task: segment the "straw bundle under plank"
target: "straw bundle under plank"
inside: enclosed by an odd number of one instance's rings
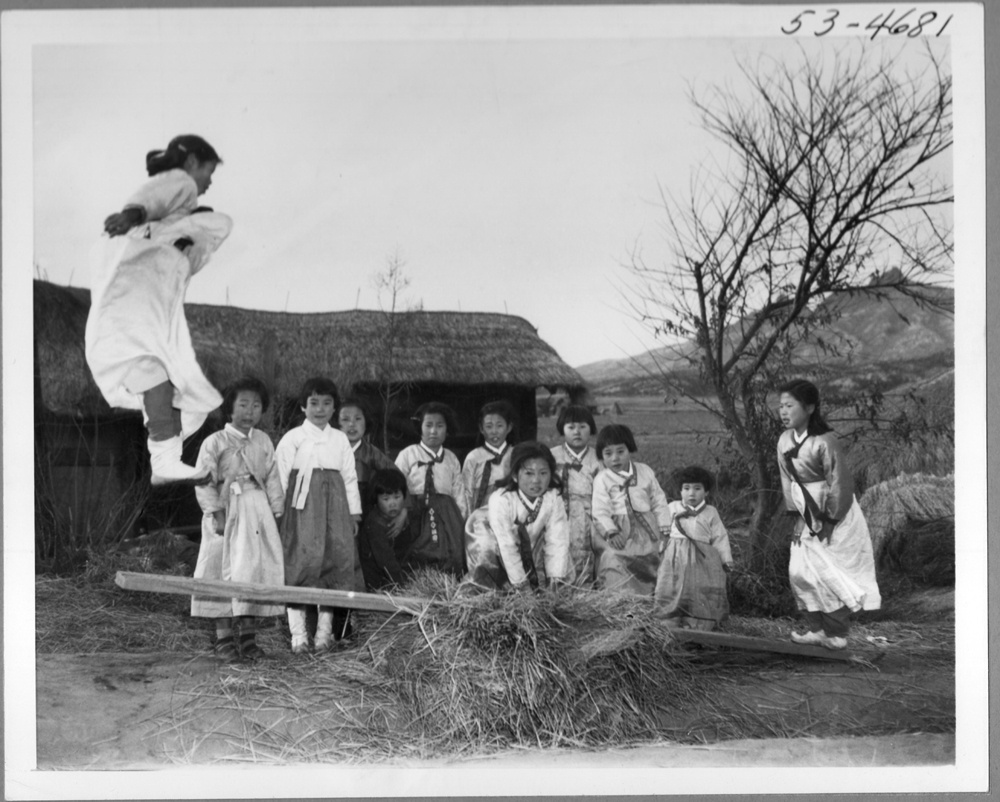
[[[424,576],[407,593],[426,593],[436,583],[443,605],[426,608],[422,617],[365,615],[363,640],[339,651],[305,658],[284,653],[252,666],[231,666],[187,693],[161,726],[175,741],[165,746],[198,761],[313,762],[361,763],[470,756],[533,747],[607,748],[658,742],[703,743],[732,738],[856,735],[889,732],[918,725],[925,731],[954,731],[953,687],[954,621],[919,627],[881,623],[852,629],[852,642],[876,649],[867,639],[877,635],[887,663],[903,648],[924,667],[933,663],[940,687],[913,674],[885,676],[862,665],[789,675],[772,656],[747,659],[746,653],[682,652],[650,614],[647,601],[577,591],[537,595],[472,595],[449,578]],[[785,639],[792,622],[732,618],[725,631]],[[834,703],[861,697],[865,702],[838,707]],[[861,714],[859,705],[879,714]]]
[[[369,637],[355,649],[298,660],[282,658],[278,673],[261,664],[237,693],[214,685],[192,695],[182,718],[201,710],[203,721],[219,721],[215,709],[237,711],[255,749],[264,746],[273,759],[357,760],[435,754],[483,753],[512,747],[596,746],[643,742],[662,737],[664,717],[692,707],[708,681],[693,667],[691,657],[673,641],[668,628],[652,616],[649,601],[611,594],[569,590],[527,594],[480,593],[430,571],[404,592],[425,595],[436,584],[434,597],[442,603],[425,607],[418,616],[398,615],[386,621],[369,622]]]

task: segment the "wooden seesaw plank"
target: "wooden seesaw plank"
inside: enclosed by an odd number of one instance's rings
[[[745,650],[782,653],[815,658],[851,662],[854,658],[850,652],[830,650],[824,647],[771,639],[717,632],[688,629],[676,629],[671,631],[672,636],[683,642],[691,642],[714,647],[728,647]]]
[[[228,599],[233,598],[279,604],[312,604],[389,613],[402,612],[418,616],[422,609],[435,602],[417,597],[407,597],[302,587],[265,585],[254,583],[241,583],[166,575],[119,571],[116,575],[116,585],[127,590]],[[855,659],[847,651],[832,651],[822,647],[734,634],[687,629],[674,629],[670,633],[680,642],[691,642],[713,647],[727,647],[745,650],[778,653],[849,662]]]
[[[116,575],[115,584],[126,590],[202,596],[224,599],[237,599],[278,604],[311,604],[390,613],[403,612],[416,615],[431,602],[420,598],[302,587],[265,585],[254,583],[243,583],[175,576],[119,571]]]

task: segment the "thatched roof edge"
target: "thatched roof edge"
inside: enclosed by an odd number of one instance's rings
[[[299,313],[252,310],[239,307],[187,304],[185,308],[194,346],[206,375],[220,388],[245,372],[260,376],[272,386],[277,395],[293,394],[301,381],[309,375],[329,375],[344,387],[378,383],[390,374],[396,382],[471,385],[499,384],[525,387],[558,386],[578,391],[586,386],[583,378],[560,358],[555,350],[538,336],[537,330],[523,317],[489,312],[418,311],[400,313],[393,320],[399,331],[387,356],[384,313],[371,310]],[[45,406],[52,411],[106,412],[83,356],[83,338],[90,301],[90,290],[34,281],[35,339],[41,371],[42,396]]]

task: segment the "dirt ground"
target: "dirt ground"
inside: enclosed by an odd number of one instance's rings
[[[725,715],[768,716],[795,737],[748,740],[724,740],[702,745],[659,744],[600,751],[558,749],[521,750],[480,757],[395,764],[437,766],[476,763],[533,767],[602,766],[666,767],[863,766],[951,765],[955,760],[954,734],[943,730],[954,713],[954,676],[948,671],[923,672],[909,659],[896,660],[890,653],[877,666],[801,660],[778,660],[762,655],[755,658],[761,664],[737,686],[729,686],[718,699],[719,720],[706,719],[704,711],[664,722],[665,730],[718,732],[725,729]],[[94,654],[40,654],[37,658],[37,756],[39,769],[119,769],[150,768],[231,761],[242,750],[223,734],[227,729],[216,717],[176,716],[185,699],[207,680],[254,671],[253,667],[222,665],[207,654],[105,652]],[[839,737],[824,730],[823,721],[851,717],[871,730],[892,734]],[[921,701],[916,709],[911,701],[918,691]],[[235,759],[246,761],[252,758],[244,753]]]

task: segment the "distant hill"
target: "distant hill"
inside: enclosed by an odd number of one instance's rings
[[[810,365],[839,366],[846,375],[861,380],[877,376],[886,388],[922,377],[929,378],[954,365],[954,321],[952,315],[918,306],[914,301],[898,293],[882,300],[865,296],[841,297],[827,302],[842,314],[829,329],[817,336],[837,343],[840,356],[832,357],[824,353],[816,338],[799,346],[795,354],[796,360],[806,371]],[[586,364],[575,368],[594,392],[604,395],[638,395],[663,393],[663,387],[658,377],[666,371],[698,395],[709,388],[700,387],[696,369],[683,357],[696,354],[693,344],[685,344],[679,348],[661,348],[635,356]],[[949,288],[937,291],[942,302],[952,309],[954,293]]]

